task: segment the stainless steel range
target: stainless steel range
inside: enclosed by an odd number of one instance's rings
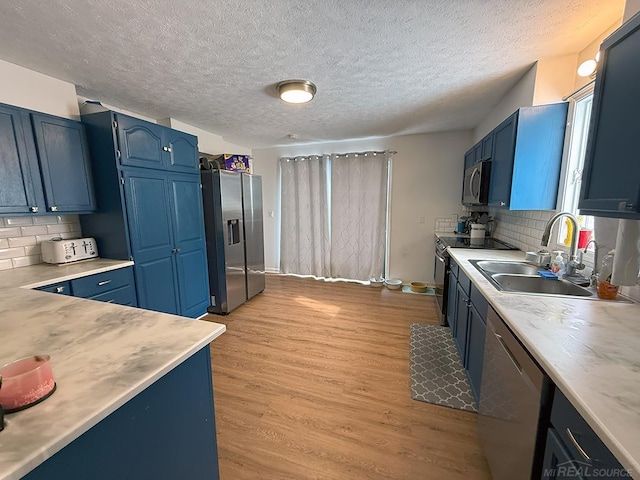
[[[435,244],[434,275],[436,298],[441,316],[440,325],[447,325],[446,318],[446,311],[448,291],[449,275],[449,265],[450,259],[447,248],[463,248],[505,250],[517,250],[517,248],[499,240],[489,237],[482,239],[472,239],[468,236],[456,236],[452,237],[435,235]]]

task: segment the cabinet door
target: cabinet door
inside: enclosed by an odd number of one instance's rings
[[[640,80],[640,64],[637,60],[640,53],[640,15],[637,15],[604,41],[601,48],[601,59],[596,81],[579,206],[582,214],[586,214],[634,219],[640,219],[640,162],[637,155],[640,150],[640,137],[638,133],[638,113],[640,109],[640,97],[637,91]]]
[[[465,153],[464,160],[464,169],[465,171],[475,163],[475,149],[473,146],[470,150]]]
[[[482,159],[482,150],[483,152],[482,146],[482,142],[478,142],[474,147],[474,163],[480,162]]]
[[[166,127],[154,124],[130,117],[119,115],[114,115],[118,126],[118,139],[120,155],[120,163],[124,166],[133,166],[156,169],[166,169],[165,155],[168,154],[162,149],[169,146],[163,145],[162,137]]]
[[[186,133],[170,129],[166,129],[163,141],[164,146],[168,146],[168,168],[172,171],[199,174],[198,149],[197,137]]]
[[[486,329],[485,321],[472,303],[469,309],[468,333],[467,366],[468,375],[470,383],[476,402],[479,401],[484,349],[484,345]]]
[[[456,327],[455,340],[460,354],[463,365],[467,368],[467,347],[469,299],[467,295],[460,284],[458,283],[456,287],[457,291],[457,300]]]
[[[205,313],[208,306],[210,305],[206,246],[202,197],[199,175],[183,174],[170,174],[169,182],[171,195],[172,220],[174,235],[174,245],[176,253],[178,288],[180,303],[180,314],[185,316],[196,317]]]
[[[150,171],[134,172],[124,171],[125,197],[131,246],[135,264],[136,284],[139,306],[146,309],[175,314],[179,313],[171,216],[168,185],[165,172]]]
[[[489,196],[489,205],[495,206],[508,207],[510,199],[516,138],[517,120],[518,111],[516,112],[499,125],[494,131],[493,150]]]
[[[554,428],[548,428],[547,439],[544,456],[541,479],[556,480],[583,480],[583,477],[578,474],[581,468],[584,470],[584,465],[574,461],[566,450],[564,445],[557,435]]]
[[[456,320],[457,310],[457,280],[455,276],[450,273],[449,275],[448,288],[447,305],[447,309],[446,313],[447,321],[451,329],[451,333],[455,338],[457,324]]]
[[[90,212],[95,210],[95,204],[90,163],[85,128],[82,123],[71,120],[39,114],[31,114],[31,118],[36,144],[45,196],[47,211],[52,212]]]
[[[492,158],[493,154],[493,131],[485,136],[482,141],[481,160],[488,160]]]
[[[20,109],[7,106],[0,105],[0,214],[27,213],[38,211],[38,204],[36,196],[36,185],[41,185],[36,160],[29,157],[25,141],[25,133],[30,134],[24,131],[22,118]]]

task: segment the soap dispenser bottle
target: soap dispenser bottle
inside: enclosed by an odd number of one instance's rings
[[[565,266],[562,254],[562,251],[555,251],[554,254],[555,256],[551,264],[551,271],[556,274],[559,278],[563,276],[565,271]]]

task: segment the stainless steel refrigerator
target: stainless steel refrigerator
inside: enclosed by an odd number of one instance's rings
[[[260,176],[217,170],[202,170],[201,174],[209,272],[211,304],[207,311],[225,315],[265,289],[264,268],[264,240],[263,227],[262,184]]]

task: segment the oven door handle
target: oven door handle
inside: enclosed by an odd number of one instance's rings
[[[445,262],[445,260],[443,256],[441,256],[437,251],[435,256],[438,260],[440,262],[444,264]]]

